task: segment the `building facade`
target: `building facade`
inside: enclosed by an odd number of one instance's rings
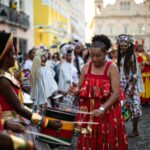
[[[134,36],[136,41],[136,39],[141,39],[144,41],[145,49],[150,49],[150,0],[145,0],[144,3],[137,4],[134,0],[116,0],[115,4],[111,5],[107,5],[104,9],[103,4],[103,0],[95,0],[95,5],[94,7],[95,15],[91,23],[92,28],[92,32],[91,36],[95,35],[96,34],[105,34],[109,36],[112,40],[116,40],[114,38],[120,34],[129,34]]]
[[[57,49],[58,46],[62,43],[70,41],[71,37],[71,33],[70,14],[70,8],[68,2],[65,0],[60,0],[62,1],[56,0],[34,0],[34,29],[35,45],[37,46],[41,44],[41,43],[44,44],[49,47],[53,48],[53,50]]]
[[[1,0],[0,3],[0,30],[4,30],[7,32],[12,32],[14,36],[14,43],[15,45],[21,53],[22,54],[26,53],[28,50],[34,46],[33,26],[33,4],[31,0]],[[31,3],[30,4],[30,5],[27,4]]]
[[[83,0],[68,0],[68,2],[71,8],[70,16],[71,18],[71,36],[73,40],[76,39],[77,39],[82,42],[85,42],[85,25],[86,27],[85,18],[85,1]]]

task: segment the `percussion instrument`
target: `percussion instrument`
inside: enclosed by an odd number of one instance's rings
[[[33,104],[33,102],[34,101],[30,100],[30,95],[26,93],[23,93],[24,99],[24,105],[30,108],[32,108]]]
[[[49,109],[44,109],[43,115],[46,117],[50,120],[61,120],[62,122],[62,127],[59,131],[53,130],[55,129],[41,128],[40,131],[41,133],[52,136],[61,140],[65,142],[66,142],[70,143],[70,147],[71,146],[74,130],[74,125],[73,121],[74,123],[76,116],[74,113],[62,111],[61,110]],[[37,139],[50,144],[58,145],[62,145],[64,144],[51,140],[38,136]]]

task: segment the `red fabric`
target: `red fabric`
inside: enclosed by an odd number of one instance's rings
[[[78,150],[90,150],[88,149],[97,150],[110,150],[108,149],[115,150],[127,150],[127,140],[125,132],[124,119],[121,110],[120,101],[118,100],[109,110],[105,111],[105,113],[99,117],[92,117],[92,121],[89,115],[82,114],[78,114],[78,118],[77,116],[78,121],[83,121],[87,122],[91,121],[100,123],[97,125],[93,125],[91,126],[92,130],[92,134],[80,134],[78,142]],[[81,94],[80,109],[82,111],[86,111],[90,112],[94,110],[94,109],[98,109],[109,97],[111,92],[111,83],[109,77],[107,76],[107,72],[112,62],[107,62],[103,75],[97,75],[91,74],[91,71],[92,63],[89,64],[89,67],[87,75],[85,76],[85,80],[82,85],[81,87],[80,94]],[[94,103],[93,108],[91,108],[91,99],[93,99]],[[89,126],[87,125],[80,125],[81,128],[86,128]]]
[[[1,105],[0,107],[0,133],[3,129],[2,122],[2,115],[1,112],[2,114]]]
[[[3,95],[1,93],[0,95],[0,104],[3,110],[4,111],[13,110],[13,109],[8,103],[5,99]],[[19,88],[17,88],[17,87],[12,85],[12,87],[13,89],[11,90],[15,90],[15,92],[18,96],[19,92]]]
[[[141,62],[142,64],[143,60],[142,56],[138,56],[137,59],[140,64]]]
[[[142,73],[150,73],[150,65],[144,65],[144,67],[142,71]]]

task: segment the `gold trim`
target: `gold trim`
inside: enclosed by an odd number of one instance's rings
[[[20,88],[20,83],[18,81],[14,76],[7,72],[3,70],[0,70],[0,78],[3,77],[9,80],[9,82],[10,80],[12,84],[13,82],[13,85],[18,86],[16,87]]]
[[[12,44],[13,40],[13,35],[11,34],[4,49],[1,55],[0,54],[0,59],[1,61],[3,57],[8,50],[9,46]]]

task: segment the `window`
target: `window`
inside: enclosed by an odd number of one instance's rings
[[[98,15],[101,14],[101,6],[99,5],[97,5],[96,12]]]
[[[130,2],[120,2],[120,10],[123,11],[129,11],[130,9]]]

